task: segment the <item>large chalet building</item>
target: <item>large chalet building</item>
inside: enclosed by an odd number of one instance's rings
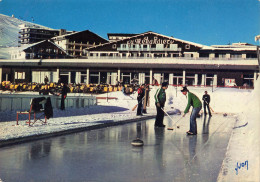
[[[99,84],[103,83],[115,85],[120,81],[126,84],[130,84],[135,80],[139,84],[146,83],[151,85],[155,79],[159,84],[166,80],[173,85],[204,86],[241,86],[245,85],[252,86],[257,78],[259,73],[259,69],[257,55],[257,46],[244,43],[237,43],[229,45],[218,45],[208,46],[164,35],[150,31],[139,34],[128,34],[108,33],[108,41],[92,32],[87,30],[80,32],[75,32],[50,38],[52,42],[67,53],[71,58],[63,57],[63,59],[47,58],[27,58],[8,60],[0,60],[0,81],[8,80],[12,82],[41,82],[45,76],[49,77],[51,82],[57,82],[60,78],[63,82],[72,83]],[[16,79],[17,72],[23,73],[23,79]]]
[[[33,44],[29,44],[23,45],[16,49],[12,51],[11,55],[11,59],[57,59],[70,58],[70,57],[63,48],[62,48],[55,44],[51,41],[47,40],[42,40],[44,41],[37,42]]]
[[[83,58],[84,56],[83,51],[85,48],[89,48],[96,45],[100,45],[108,42],[107,40],[88,30],[84,30],[86,31],[76,32],[74,32],[72,33],[54,37],[52,39],[54,42],[55,43],[61,47],[72,57],[79,58]]]
[[[116,71],[109,73],[108,75],[121,75],[113,79],[113,83],[119,79],[125,82],[130,82],[131,79],[137,78],[142,82],[151,83],[154,78],[160,83],[166,80],[171,84],[178,85],[215,85],[230,86],[247,84],[252,86],[258,72],[257,61],[256,46],[243,43],[238,43],[230,45],[223,45],[207,46],[171,37],[166,36],[150,31],[140,34],[134,34],[129,36],[129,34],[108,34],[110,42],[105,44],[99,45],[86,49],[87,59],[98,60],[111,60],[112,65],[118,67]]]

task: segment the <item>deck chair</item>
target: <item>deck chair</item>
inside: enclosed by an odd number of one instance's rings
[[[45,115],[44,110],[42,105],[46,103],[46,98],[44,97],[38,97],[40,98],[35,98],[31,99],[30,104],[30,110],[28,111],[17,111],[17,118],[16,116],[17,125],[19,125],[18,121],[19,119],[19,115],[22,114],[27,114],[29,118],[27,122],[26,120],[26,124],[30,124],[28,125],[31,126],[38,120],[42,121],[43,124],[46,124],[47,123],[47,119]],[[44,117],[45,120],[43,121],[38,117],[37,119],[36,114],[38,113],[43,113]],[[31,115],[32,113],[34,117],[34,121],[32,123],[31,119]]]

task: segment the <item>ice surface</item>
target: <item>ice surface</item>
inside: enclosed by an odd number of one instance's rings
[[[218,179],[220,181],[236,181],[236,179],[245,179],[245,181],[259,181],[259,147],[260,141],[259,130],[260,132],[259,123],[260,119],[259,115],[260,101],[259,93],[260,93],[259,79],[258,79],[254,90],[246,90],[231,88],[214,88],[212,93],[212,88],[192,87],[188,87],[189,90],[194,93],[201,99],[206,89],[211,97],[211,106],[216,113],[237,114],[237,121],[232,133],[225,159],[223,162],[223,166]],[[44,126],[40,123],[36,123],[33,127],[29,127],[23,121],[18,127],[16,124],[15,112],[0,112],[0,140],[4,140],[8,139],[58,131],[71,128],[84,127],[106,122],[114,122],[136,118],[136,111],[132,111],[132,109],[137,103],[137,93],[128,96],[119,91],[101,95],[99,96],[117,97],[117,100],[99,100],[98,106],[81,109],[77,109],[67,108],[66,111],[54,110],[54,117],[49,120],[47,126]],[[187,103],[187,99],[180,91],[179,86],[176,93],[176,87],[170,86],[166,91],[167,95],[167,100],[165,110],[169,112],[182,111],[185,109]],[[151,87],[150,98],[150,107],[147,107],[148,115],[152,115],[156,114],[153,95],[158,87],[155,86]],[[248,160],[250,169],[247,171],[240,171],[237,176],[235,172],[235,168],[238,162],[243,162]],[[78,94],[70,94],[74,95]]]

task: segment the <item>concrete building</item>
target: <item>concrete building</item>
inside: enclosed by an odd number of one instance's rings
[[[214,87],[219,86],[254,86],[254,83],[258,76],[259,70],[257,55],[257,46],[241,43],[229,45],[220,45],[208,46],[167,36],[153,32],[147,32],[140,34],[127,35],[127,38],[110,38],[111,41],[107,41],[88,31],[79,33],[57,37],[53,40],[60,46],[64,46],[69,54],[74,56],[78,56],[82,59],[42,59],[20,60],[0,60],[0,81],[7,80],[13,82],[18,81],[15,76],[19,71],[23,77],[18,82],[39,82],[48,74],[51,82],[56,82],[60,79],[64,82],[71,83],[98,84],[105,83],[115,85],[119,81],[129,85],[135,81],[139,84],[145,83],[152,84],[155,79],[159,84],[167,80],[171,85],[208,86]],[[87,35],[93,35],[92,39],[88,38],[88,42],[79,42],[87,39]],[[117,37],[124,37],[124,35],[117,35]]]
[[[31,44],[45,40],[51,39],[53,37],[63,35],[69,33],[71,33],[71,31],[67,31],[63,29],[57,30],[45,27],[38,26],[36,25],[31,25],[23,24],[18,27],[20,28],[19,37],[20,41],[18,42],[22,45],[27,44]]]

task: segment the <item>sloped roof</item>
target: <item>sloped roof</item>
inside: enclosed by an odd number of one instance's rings
[[[108,37],[111,36],[117,36],[130,37],[135,36],[140,34],[136,34],[124,33],[107,33]]]
[[[53,44],[54,46],[58,48],[62,51],[67,55],[69,56],[69,54],[67,54],[67,52],[61,47],[51,41],[47,40],[44,40],[33,44],[29,44],[25,46],[21,47],[20,51],[24,51],[30,48],[43,43],[46,42]],[[19,48],[18,49],[19,51]]]
[[[135,38],[140,36],[144,36],[150,34],[154,34],[154,35],[163,37],[174,40],[174,41],[178,41],[180,42],[189,44],[200,48],[205,47],[205,46],[201,44],[195,43],[189,41],[181,40],[183,39],[178,39],[173,37],[167,36],[160,34],[150,31],[146,32],[140,34],[137,34],[134,36],[129,37],[124,39],[118,40],[112,41],[114,42],[110,42],[103,44],[94,46],[90,48],[86,48],[89,49],[91,49],[102,46],[110,44],[112,44],[124,41],[126,40]]]
[[[206,50],[227,50],[242,51],[246,50],[249,51],[254,51],[256,50],[256,46],[251,44],[245,43],[234,43],[230,45],[212,45],[208,47],[204,47],[201,49]]]
[[[72,35],[77,33],[79,32],[74,31],[73,32],[63,35],[53,37],[50,39],[59,38],[65,38],[67,36]]]
[[[186,43],[194,46],[199,47],[201,48],[205,46],[205,45],[200,44],[188,41],[176,38],[168,36],[167,36],[157,33],[149,31],[152,33],[156,34],[156,35],[165,37],[171,39],[184,43]]]
[[[24,44],[20,47],[15,48],[15,51],[23,51],[29,48],[42,43],[48,40],[43,40],[32,44]]]
[[[96,34],[88,30],[83,30],[85,31],[75,32],[59,36],[53,37],[52,39],[58,38],[62,38],[67,39],[72,38],[72,37],[80,34],[87,33],[89,34],[90,38],[94,39],[99,38],[100,38],[102,41],[107,42],[109,41]]]

